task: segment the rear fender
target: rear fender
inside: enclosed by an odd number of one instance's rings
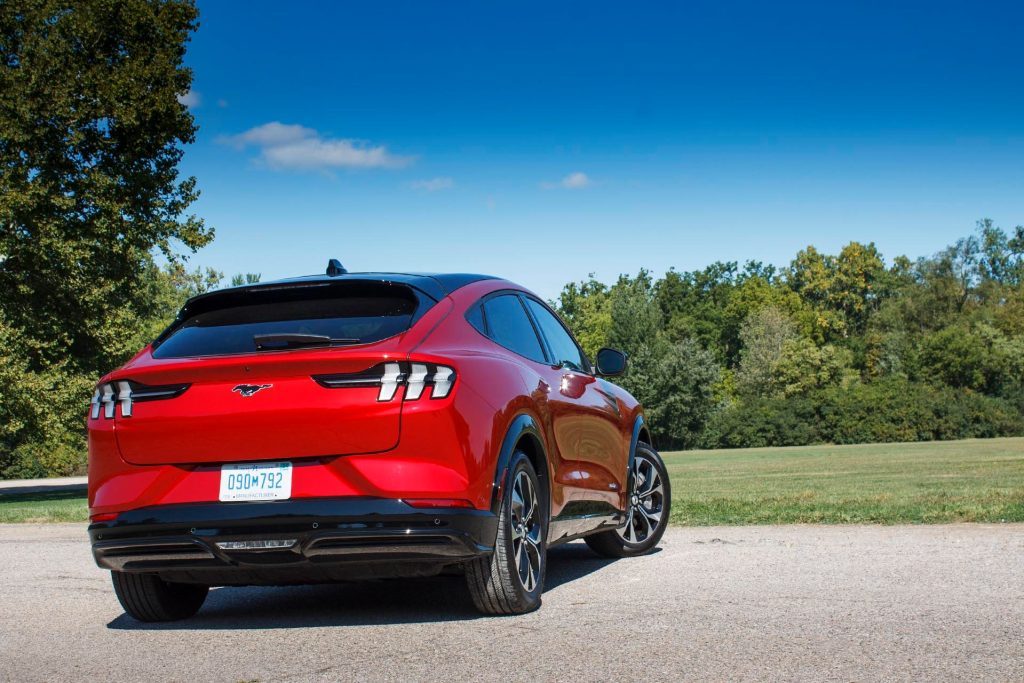
[[[540,483],[545,498],[549,500],[549,481],[548,462],[539,426],[532,416],[525,414],[519,414],[511,423],[503,440],[499,451],[492,489],[491,512],[497,515],[500,511],[500,507],[507,478],[507,471],[517,445],[524,436],[531,438],[534,442],[538,457],[543,463],[542,471],[536,472],[541,479]]]

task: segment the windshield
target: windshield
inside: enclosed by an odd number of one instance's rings
[[[410,288],[381,282],[363,282],[297,287],[230,291],[198,299],[184,309],[178,320],[154,344],[153,357],[172,358],[236,354],[324,345],[373,343],[403,332],[411,326],[419,304],[418,298]]]

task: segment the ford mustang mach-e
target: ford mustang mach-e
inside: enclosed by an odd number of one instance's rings
[[[602,348],[593,365],[555,312],[539,298],[510,281],[479,275],[453,274],[349,273],[333,259],[326,274],[219,290],[191,298],[160,337],[98,383],[88,412],[90,537],[96,563],[111,572],[115,593],[129,615],[146,622],[180,619],[197,613],[212,585],[268,585],[434,575],[446,569],[462,570],[475,605],[486,614],[524,613],[540,605],[550,546],[581,538],[602,556],[622,557],[647,553],[659,542],[669,517],[670,483],[636,399],[606,378],[626,371],[625,355]]]

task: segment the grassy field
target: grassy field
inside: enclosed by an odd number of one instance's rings
[[[665,454],[673,489],[671,521],[679,525],[715,525],[797,523],[919,523],[1024,521],[1024,438],[965,441],[678,452]]]
[[[673,487],[671,522],[680,525],[717,525],[794,523],[912,523],[1024,521],[1024,438],[967,441],[679,452],[665,454]],[[74,492],[0,496],[0,522],[87,521],[85,497]]]
[[[89,518],[84,492],[65,492],[0,495],[0,523],[23,522],[86,522]]]

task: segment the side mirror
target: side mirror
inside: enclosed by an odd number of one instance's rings
[[[596,359],[597,374],[604,376],[616,376],[624,373],[627,365],[627,358],[626,354],[618,350],[606,347],[599,350]]]

